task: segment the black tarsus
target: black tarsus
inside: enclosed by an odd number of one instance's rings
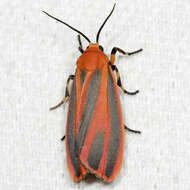
[[[101,26],[97,34],[96,39],[97,44],[98,42],[100,33],[105,24],[109,18],[112,14],[114,10],[116,3],[115,3],[110,13]]]
[[[81,40],[80,35],[77,35],[79,44],[79,47],[78,48],[81,53],[85,52],[84,51],[83,49]]]
[[[118,51],[123,54],[125,55],[129,55],[129,56],[140,52],[144,50],[142,48],[132,52],[126,52],[120,48],[116,47],[114,47],[111,52],[111,54],[116,54],[117,50]]]
[[[140,52],[144,50],[142,48],[140,49],[132,52],[128,52],[128,54],[129,56]]]
[[[129,95],[135,95],[140,92],[138,91],[140,90],[133,91],[135,92],[130,92],[125,89],[121,91],[123,91],[123,92]],[[113,71],[116,71],[116,73],[119,73],[119,71],[116,66],[117,65],[112,65],[110,64]],[[122,87],[121,78],[119,78],[121,77],[117,78],[117,85],[121,88]]]
[[[67,80],[65,91],[65,95],[61,102],[60,101],[57,105],[50,108],[50,111],[55,109],[61,106],[66,100],[66,98],[70,96],[68,88],[70,80],[73,80],[75,76],[76,75],[69,75],[68,79]]]
[[[124,124],[124,128],[129,131],[135,133],[141,134],[141,131],[134,130],[129,128],[125,125]]]
[[[91,42],[88,37],[78,30],[66,23],[55,17],[44,11],[41,11],[44,13],[48,16],[63,24],[67,26],[73,30],[80,34],[90,43],[91,43]]]
[[[133,91],[135,92],[130,92],[126,90],[124,90],[124,94],[125,93],[129,95],[135,95],[139,93],[139,90]]]
[[[65,134],[61,139],[61,141],[64,141],[65,138]]]

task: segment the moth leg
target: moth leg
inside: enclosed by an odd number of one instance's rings
[[[118,50],[118,52],[123,54],[126,55],[130,55],[128,56],[141,52],[143,49],[142,48],[138,50],[131,52],[126,52],[123,50],[117,47],[114,47],[111,52],[111,58],[110,59],[111,65],[113,65],[115,61],[115,56]]]
[[[84,51],[83,49],[81,40],[80,35],[77,35],[79,44],[79,47],[78,48],[81,53],[85,52]]]
[[[70,95],[69,92],[69,88],[68,90],[69,86],[70,80],[73,80],[75,76],[74,75],[70,75],[67,80],[65,92],[65,96],[64,97],[61,101],[61,102],[57,104],[57,105],[50,108],[50,110],[53,110],[59,107],[66,101],[67,97],[71,96]]]
[[[61,141],[64,141],[65,138],[65,134],[61,139]]]
[[[134,130],[129,128],[125,125],[124,124],[124,128],[129,131],[135,133],[141,134],[141,131]]]
[[[118,70],[116,66],[117,65],[111,65],[112,70],[116,72],[117,80],[117,84],[121,89],[123,92],[129,95],[135,95],[140,92],[138,91],[140,90],[133,91],[135,92],[130,92],[126,90],[125,89],[122,85],[120,75]]]

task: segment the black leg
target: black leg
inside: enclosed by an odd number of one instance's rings
[[[131,52],[126,52],[123,50],[117,47],[114,47],[111,52],[111,58],[110,59],[111,65],[113,65],[115,61],[115,56],[118,50],[118,52],[123,54],[126,55],[130,55],[128,56],[141,52],[143,49],[142,48],[138,50]]]
[[[134,130],[129,128],[125,125],[124,124],[124,128],[129,131],[135,133],[141,134],[141,131]]]
[[[62,99],[60,103],[59,103],[55,106],[51,107],[50,110],[53,110],[59,107],[66,101],[67,97],[71,96],[70,95],[69,92],[69,88],[68,90],[69,86],[70,80],[73,80],[75,76],[74,75],[70,75],[67,80],[67,82],[65,91],[65,95],[63,99]]]
[[[84,51],[83,49],[81,40],[80,35],[77,35],[79,44],[79,47],[78,48],[81,53],[85,52]]]
[[[117,80],[117,84],[121,89],[123,92],[129,95],[135,95],[140,92],[138,91],[140,90],[133,91],[135,92],[130,92],[126,90],[125,89],[122,85],[120,75],[118,70],[116,66],[117,65],[111,65],[112,70],[116,72]]]
[[[64,141],[65,138],[65,134],[61,139],[61,141]]]

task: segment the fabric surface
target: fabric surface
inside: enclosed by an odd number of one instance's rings
[[[65,132],[68,104],[54,111],[49,112],[49,107],[54,106],[63,98],[67,77],[75,72],[77,57],[81,54],[78,50],[77,33],[47,17],[40,11],[45,10],[75,27],[83,32],[93,41],[100,26],[113,7],[114,1],[98,0],[94,1],[84,0],[51,0],[47,1],[43,0],[30,1],[18,0],[0,0],[0,7],[0,132],[0,190],[35,190],[87,189],[111,189],[150,190],[154,189],[181,190],[190,190],[190,169],[190,89],[190,0],[151,0],[117,1],[116,9],[100,35],[100,42],[106,53],[110,54],[112,47],[116,46],[126,50],[131,51],[143,48],[143,52],[130,57],[117,54],[116,64],[120,72],[123,85],[128,91],[140,90],[139,94],[135,96],[124,95],[120,90],[124,120],[127,126],[134,129],[143,131],[141,135],[136,135],[126,131],[125,140],[125,149],[123,166],[120,174],[112,184],[105,184],[93,178],[77,183],[73,182],[67,169],[66,161],[65,142],[59,141]],[[86,40],[82,38],[83,45],[85,48],[88,44]]]

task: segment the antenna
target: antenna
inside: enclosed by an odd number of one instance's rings
[[[91,42],[88,37],[78,30],[66,23],[55,17],[44,11],[41,11],[44,13],[48,16],[63,24],[67,26],[73,30],[80,34],[90,43],[91,43]]]
[[[109,18],[112,14],[114,10],[116,3],[115,3],[110,13],[101,26],[97,34],[96,39],[97,44],[98,42],[100,33],[105,24]]]

